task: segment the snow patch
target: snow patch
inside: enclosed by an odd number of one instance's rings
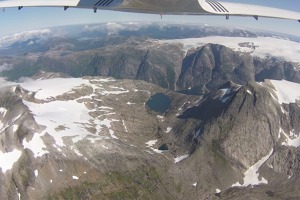
[[[198,139],[201,133],[201,128],[199,129],[195,132],[194,139]]]
[[[285,103],[287,104],[296,102],[296,100],[300,100],[300,84],[283,80],[280,81],[276,80],[270,80],[272,84],[275,88],[275,91],[278,98],[278,101],[280,104]]]
[[[287,146],[299,147],[300,145],[300,135],[298,136],[296,136],[293,132],[291,136],[295,138],[293,139],[291,139],[290,136],[289,136],[284,132],[282,128],[280,128],[279,133],[280,136],[281,134],[282,133],[286,138],[285,142],[282,142],[282,145]]]
[[[145,143],[148,147],[151,147],[156,144],[157,140],[151,140]]]
[[[267,161],[272,154],[273,152],[273,148],[272,148],[268,155],[267,155],[260,160],[249,168],[244,174],[243,184],[241,184],[238,182],[232,185],[232,187],[238,186],[241,187],[246,187],[250,185],[252,185],[267,184],[268,182],[267,180],[262,177],[260,181],[259,179],[259,175],[258,171],[261,166]]]
[[[6,173],[6,171],[11,169],[12,168],[14,163],[18,161],[22,153],[20,150],[14,149],[13,151],[4,153],[0,151],[0,167],[3,173]]]
[[[37,168],[34,172],[34,173],[37,178],[38,174],[38,172]]]
[[[34,154],[34,156],[35,158],[40,157],[47,153],[50,153],[46,150],[46,147],[42,138],[45,134],[45,133],[40,134],[36,133],[33,136],[33,137],[28,143],[25,138],[22,143],[23,143],[24,149],[30,149]]]
[[[3,118],[6,114],[7,110],[6,108],[0,107],[0,115],[1,113]]]
[[[272,169],[274,168],[272,164],[269,164],[268,167]]]
[[[231,93],[231,89],[229,88],[224,88],[226,89],[221,89],[220,91],[221,93],[219,99],[221,101],[224,103],[226,103],[228,99],[230,99],[229,93],[230,94]]]
[[[150,149],[156,153],[162,153],[166,151],[156,149],[151,146],[154,146],[158,140],[151,140],[145,143]]]
[[[188,153],[187,155],[177,156],[179,157],[174,158],[174,162],[177,163],[183,160],[184,159],[185,159],[189,157]]]
[[[127,128],[124,120],[122,120],[123,125],[126,132],[128,132],[128,129]]]
[[[77,149],[72,146],[71,148],[74,152],[76,155],[77,153],[77,155],[82,157],[84,155],[80,153],[78,149]]]
[[[13,126],[13,132],[16,132],[18,130],[19,126],[15,124]]]
[[[171,127],[167,127],[166,131],[165,132],[165,133],[169,133],[172,129]]]

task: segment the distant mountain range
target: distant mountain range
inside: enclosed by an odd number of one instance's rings
[[[133,79],[144,80],[172,90],[190,90],[197,93],[205,93],[217,88],[229,80],[243,85],[250,80],[262,81],[266,79],[284,79],[296,82],[300,82],[298,62],[300,62],[297,52],[300,51],[300,44],[286,37],[252,32],[240,29],[205,26],[174,24],[147,23],[143,24],[133,23],[110,23],[106,24],[62,27],[25,32],[0,39],[2,45],[7,47],[0,49],[0,63],[2,67],[1,74],[11,80],[17,80],[23,76],[32,76],[40,70],[52,72],[61,72],[74,77],[89,76],[109,76],[120,79]],[[4,66],[9,66],[6,71]]]

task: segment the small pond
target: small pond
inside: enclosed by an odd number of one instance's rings
[[[152,95],[146,103],[146,107],[153,111],[157,112],[162,113],[166,112],[169,108],[171,104],[171,100],[170,97],[162,93],[154,93],[156,94]]]

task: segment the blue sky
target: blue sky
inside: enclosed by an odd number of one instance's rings
[[[19,11],[15,8],[10,8],[0,12],[0,36],[22,31],[48,27],[72,24],[99,23],[103,22],[130,21],[161,21],[166,22],[170,21],[183,22],[181,21],[202,24],[208,24],[228,26],[261,29],[287,33],[300,36],[300,24],[296,21],[261,18],[257,21],[250,17],[230,17],[230,20],[225,20],[225,17],[211,16],[163,16],[162,21],[159,15],[127,13],[108,11],[99,11],[95,14],[92,10],[71,8],[64,12],[62,8],[24,8]],[[243,0],[245,1],[237,0],[222,0],[225,1],[249,3],[272,6],[296,11],[300,12],[300,5],[298,0]]]

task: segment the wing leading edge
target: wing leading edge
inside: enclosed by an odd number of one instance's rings
[[[95,10],[110,10],[130,12],[160,14],[168,15],[166,14],[187,15],[224,15],[227,19],[231,16],[252,16],[256,18],[260,17],[277,18],[295,20],[300,20],[300,13],[288,10],[281,9],[263,6],[254,5],[238,3],[222,2],[215,0],[143,0],[4,0],[0,1],[0,8],[5,8],[16,7],[20,9],[24,7],[64,7],[65,10],[70,7],[75,8],[86,8]]]

